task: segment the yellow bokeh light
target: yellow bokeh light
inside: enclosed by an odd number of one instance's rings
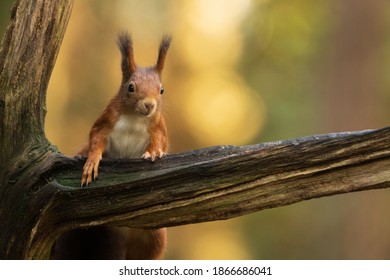
[[[224,75],[206,75],[198,76],[190,82],[186,100],[187,104],[184,108],[188,117],[188,121],[192,132],[200,144],[205,145],[230,144],[239,145],[250,142],[258,133],[263,126],[265,109],[262,100],[254,97],[250,89],[237,77],[224,72]]]
[[[249,10],[251,4],[251,0],[207,1],[180,1],[180,7],[176,7],[177,21],[182,23],[177,27],[181,35],[176,42],[180,47],[177,51],[190,75],[182,77],[176,84],[186,92],[184,100],[180,100],[182,113],[186,118],[187,125],[192,136],[200,146],[206,146],[224,144],[242,145],[250,143],[260,132],[263,126],[265,113],[265,106],[259,94],[252,91],[236,71],[235,67],[240,59],[243,48],[240,27],[241,22]],[[182,10],[191,11],[183,14]]]
[[[196,29],[203,33],[212,34],[219,37],[222,34],[231,32],[231,30],[235,29],[237,25],[236,23],[242,20],[249,8],[251,1],[249,0],[215,0],[211,1],[205,0],[198,0],[194,1],[186,1],[192,12],[189,16],[189,19]]]
[[[246,250],[245,245],[239,242],[243,240],[236,231],[230,230],[226,227],[221,228],[221,227],[218,228],[214,226],[212,230],[206,231],[199,235],[197,239],[193,240],[192,250],[190,258],[193,259],[216,259],[220,260],[227,259],[248,259],[249,257]]]
[[[183,39],[181,46],[182,51],[185,53],[184,57],[192,67],[197,67],[203,69],[206,67],[223,67],[234,65],[240,57],[242,46],[241,33],[238,28],[240,23],[245,16],[249,8],[250,4],[250,0],[206,1],[186,1],[182,3],[185,9],[192,12],[184,14],[180,14],[179,21],[182,22],[181,27]]]

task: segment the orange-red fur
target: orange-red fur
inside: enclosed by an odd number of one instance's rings
[[[156,157],[160,158],[168,152],[168,141],[166,125],[162,112],[162,87],[160,79],[166,55],[170,42],[170,37],[165,36],[161,42],[156,66],[143,68],[135,65],[133,54],[132,40],[129,34],[123,33],[119,35],[118,45],[122,55],[122,83],[118,94],[113,98],[93,125],[90,132],[88,144],[77,154],[87,157],[82,173],[81,184],[87,186],[98,177],[98,171],[100,160],[104,157],[112,157],[117,154],[123,155],[132,154],[154,161]],[[66,233],[57,240],[53,251],[52,258],[59,259],[159,259],[163,256],[166,245],[166,229],[143,230],[109,226],[111,227],[97,227],[90,229],[77,229]],[[138,151],[127,151],[127,147],[134,147]],[[148,139],[144,148],[139,144]],[[134,124],[134,129],[130,127]]]

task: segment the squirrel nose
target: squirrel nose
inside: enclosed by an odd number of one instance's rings
[[[149,111],[153,110],[154,106],[155,106],[154,103],[150,102],[146,102],[144,105],[147,110]]]
[[[156,101],[154,100],[145,100],[143,103],[144,110],[143,110],[145,115],[149,115],[154,112],[156,105]]]

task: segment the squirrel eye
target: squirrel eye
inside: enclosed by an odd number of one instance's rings
[[[164,92],[164,87],[161,86],[160,90],[160,94],[163,94]]]
[[[134,92],[135,90],[135,85],[132,81],[129,85],[128,90],[130,92]]]

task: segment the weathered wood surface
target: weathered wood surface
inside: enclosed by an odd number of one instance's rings
[[[65,31],[71,12],[74,0],[16,0],[10,14],[10,22],[1,43],[0,54],[0,258],[28,258],[30,250],[31,237],[34,233],[33,227],[39,220],[40,210],[45,205],[39,206],[34,203],[35,182],[39,179],[40,174],[51,167],[55,150],[46,138],[44,132],[44,121],[46,113],[46,92],[49,80]]]
[[[124,225],[134,227],[150,228],[179,225],[232,218],[268,208],[272,208],[320,197],[351,192],[390,187],[390,127],[378,130],[321,135],[242,147],[222,146],[168,156],[154,163],[141,160],[102,161],[99,180],[92,183],[90,187],[80,187],[80,179],[84,159],[78,158],[73,159],[54,154],[55,162],[50,171],[40,175],[40,181],[35,184],[36,191],[29,203],[40,215],[36,221],[31,241],[32,257],[44,255],[41,248],[47,248],[61,232],[72,228],[102,225]]]
[[[58,189],[57,197],[52,200],[53,205],[60,204],[62,215],[73,220],[78,219],[78,225],[88,226],[99,224],[114,223],[138,227],[153,227],[170,226],[231,218],[267,208],[271,208],[319,197],[349,192],[390,187],[390,127],[379,130],[321,135],[242,147],[228,146],[220,146],[168,156],[154,163],[141,160],[102,161],[99,179],[87,188],[80,188],[80,179],[83,159],[62,158],[55,166],[47,180],[53,182]]]

